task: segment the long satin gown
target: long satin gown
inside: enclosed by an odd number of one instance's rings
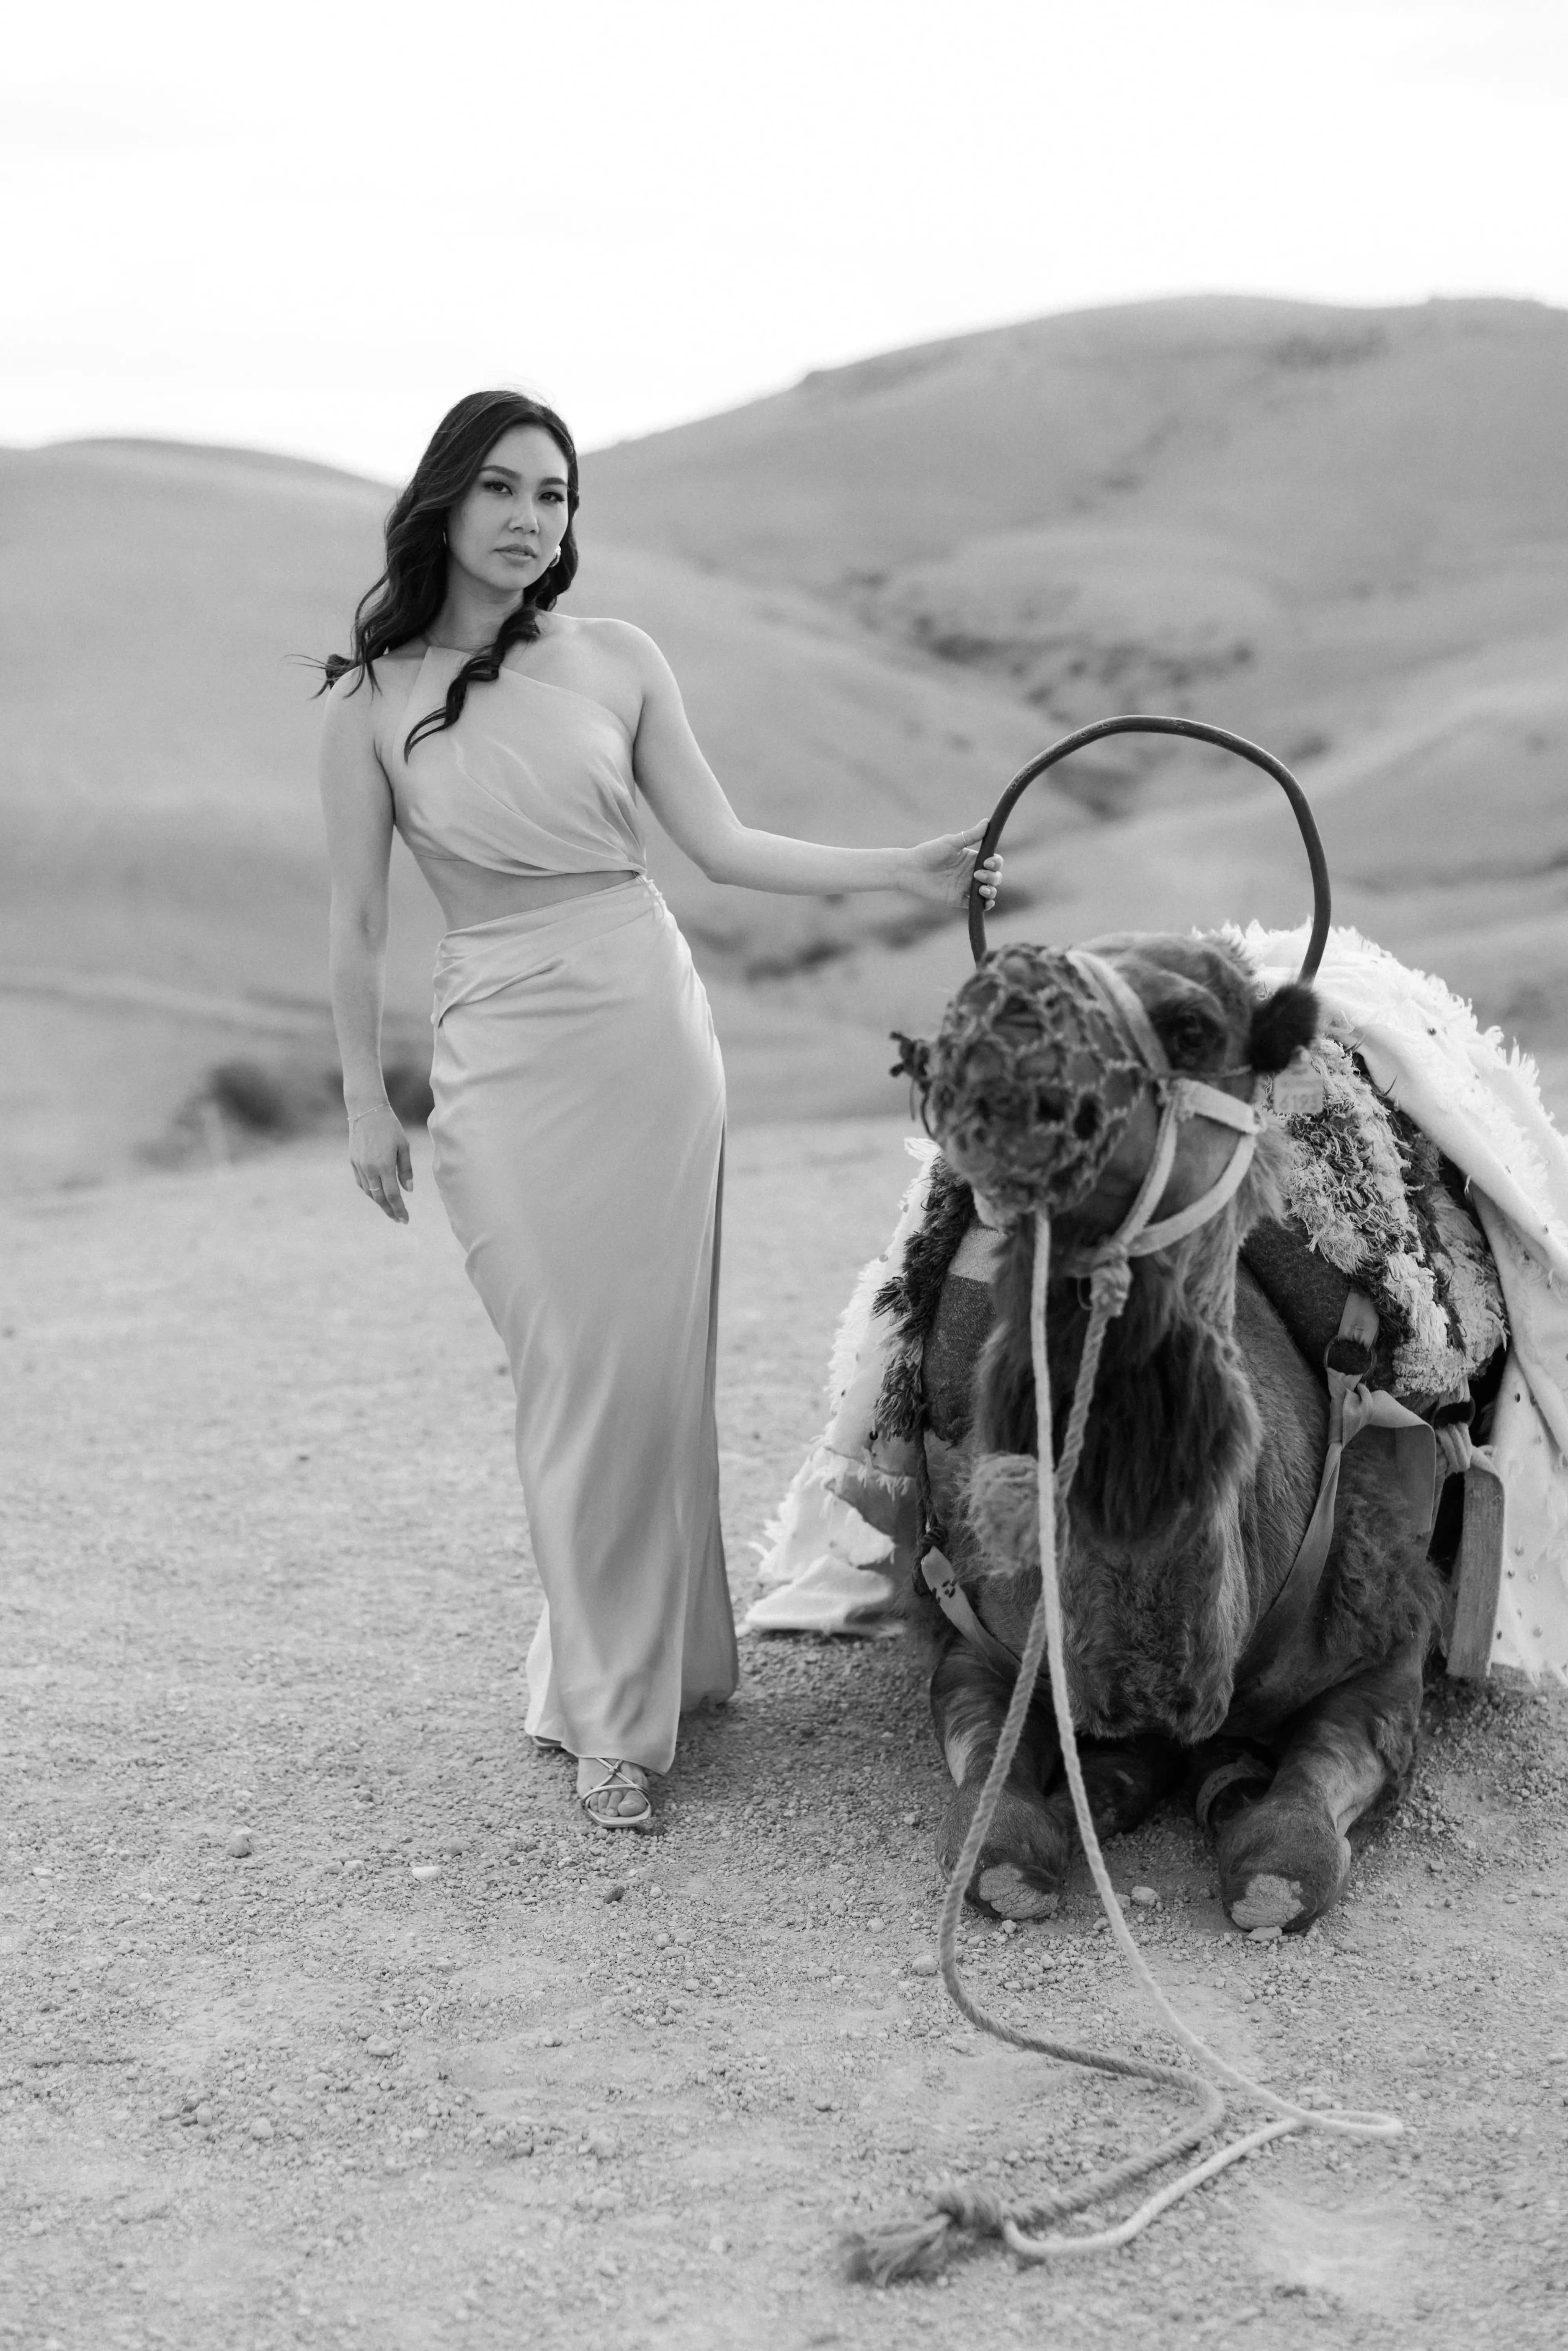
[[[731,1694],[738,1673],[719,1518],[715,1366],[725,1101],[723,1071],[706,998],[683,936],[647,873],[629,739],[621,720],[593,699],[511,671],[471,689],[458,725],[401,750],[416,718],[440,705],[463,655],[433,648],[414,681],[392,764],[397,825],[417,858],[455,858],[512,875],[622,872],[627,879],[561,903],[445,934],[434,974],[434,1177],[471,1278],[506,1347],[517,1393],[516,1452],[545,1608],[528,1658],[528,1729],[569,1750],[669,1770],[682,1710]]]

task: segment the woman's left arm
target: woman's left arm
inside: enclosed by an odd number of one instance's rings
[[[983,822],[907,848],[853,849],[804,841],[749,828],[738,820],[695,741],[674,674],[657,647],[642,632],[626,628],[623,642],[637,662],[643,699],[632,755],[637,783],[664,829],[710,880],[776,893],[807,894],[900,889],[940,904],[967,904]],[[988,907],[994,902],[1002,860],[989,859],[979,887]]]

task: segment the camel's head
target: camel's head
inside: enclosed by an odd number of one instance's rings
[[[1072,1213],[1086,1237],[1111,1229],[1130,1203],[1152,1156],[1158,1117],[1156,1060],[1246,1098],[1257,1076],[1281,1069],[1315,1030],[1316,1000],[1309,987],[1289,986],[1260,1000],[1252,976],[1237,951],[1211,938],[1156,935],[1114,936],[1092,943],[1091,954],[1112,969],[1122,1001],[1068,952],[1019,945],[991,952],[952,998],[934,1041],[904,1040],[904,1065],[915,1081],[927,1123],[950,1165],[969,1183],[987,1221],[1009,1225],[1042,1207],[1055,1218]],[[1193,1119],[1183,1123],[1177,1156],[1158,1212],[1168,1216],[1207,1189],[1235,1143],[1229,1131]]]

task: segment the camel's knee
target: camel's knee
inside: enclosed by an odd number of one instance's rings
[[[1011,1698],[1012,1684],[984,1660],[956,1640],[939,1657],[929,1686],[934,1727],[955,1787],[983,1781],[989,1770]],[[1054,1726],[1048,1708],[1036,1704],[1026,1719],[1009,1776],[1022,1784],[1040,1784],[1056,1754]]]
[[[1299,1934],[1337,1903],[1349,1878],[1353,1858],[1349,1831],[1383,1797],[1389,1783],[1385,1768],[1369,1747],[1353,1754],[1348,1749],[1337,1758],[1320,1747],[1311,1759],[1287,1757],[1266,1792],[1253,1802],[1245,1802],[1218,1826],[1216,1842],[1222,1902],[1233,1923],[1248,1930],[1270,1926]]]
[[[968,1873],[965,1896],[972,1906],[995,1916],[1028,1919],[1051,1916],[1058,1906],[1068,1857],[1067,1844],[1046,1809],[1041,1790],[1056,1755],[1054,1724],[1047,1709],[1032,1708],[983,1841]],[[955,1787],[937,1834],[937,1858],[946,1875],[957,1869],[988,1779],[1011,1696],[1011,1684],[956,1641],[939,1659],[930,1682],[933,1721]]]
[[[1351,1845],[1321,1804],[1310,1799],[1281,1797],[1276,1789],[1255,1803],[1244,1806],[1219,1828],[1217,1847],[1221,1898],[1228,1916],[1242,1929],[1274,1927],[1293,1934],[1301,1932],[1337,1902],[1351,1872]]]
[[[993,1818],[968,1873],[964,1895],[970,1906],[992,1916],[1026,1920],[1053,1916],[1059,1906],[1071,1853],[1070,1841],[1035,1791],[1010,1781],[1001,1790]],[[957,1870],[980,1799],[980,1783],[973,1781],[953,1791],[937,1834],[937,1859],[946,1876]]]

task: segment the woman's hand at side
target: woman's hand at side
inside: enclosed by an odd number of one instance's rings
[[[381,1105],[356,1115],[350,1122],[350,1161],[358,1186],[393,1221],[406,1224],[409,1220],[402,1193],[413,1189],[413,1177],[410,1147],[402,1123],[389,1105]]]
[[[909,871],[901,886],[915,895],[939,904],[967,906],[977,872],[977,850],[987,827],[983,821],[951,834],[936,837],[908,851]],[[1003,864],[1002,855],[994,852],[978,870],[978,888],[988,914],[994,908]]]

